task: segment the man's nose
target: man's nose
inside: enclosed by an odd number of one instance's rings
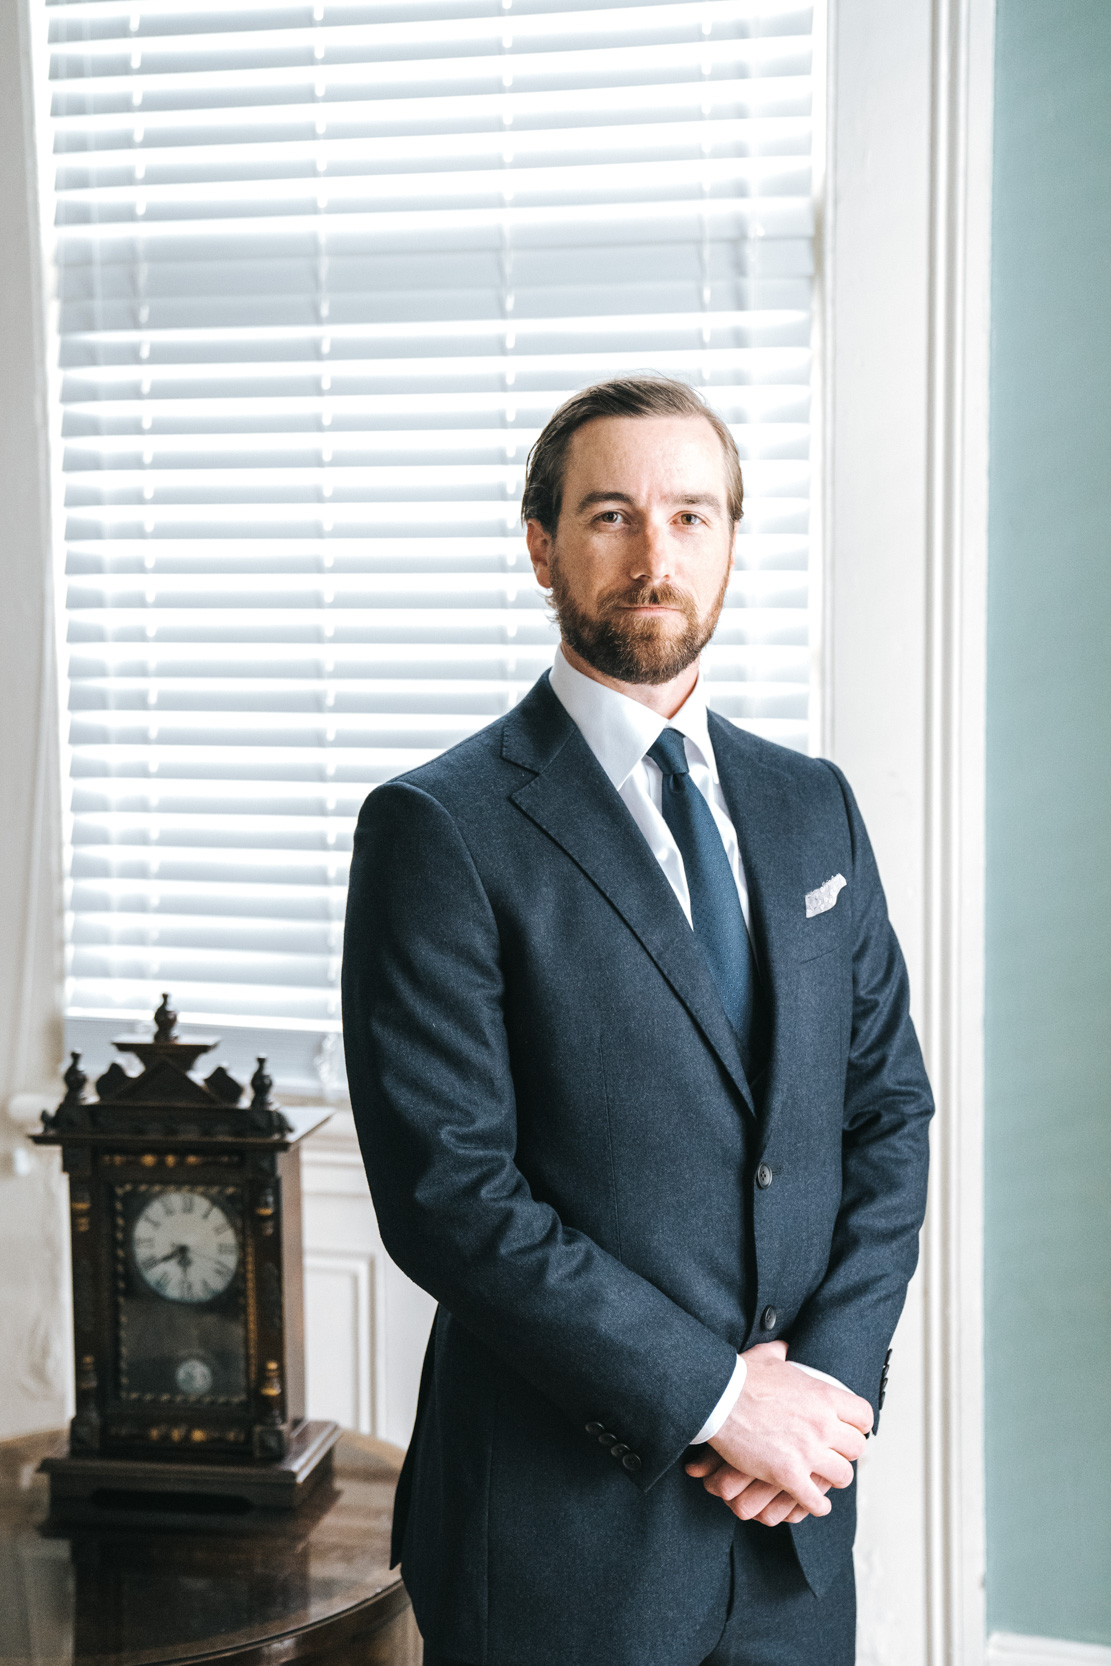
[[[672,552],[665,525],[649,517],[644,522],[634,555],[631,577],[637,580],[656,583],[671,578]]]

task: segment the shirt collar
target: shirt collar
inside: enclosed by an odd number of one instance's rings
[[[614,787],[619,791],[665,728],[675,728],[691,741],[716,784],[717,770],[708,728],[706,700],[701,674],[681,710],[667,720],[641,703],[592,679],[572,667],[559,649],[550,674],[551,688],[583,735]]]

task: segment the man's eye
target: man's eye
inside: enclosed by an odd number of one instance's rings
[[[607,524],[614,524],[622,518],[620,512],[615,510],[601,512],[597,520]]]
[[[683,525],[695,525],[701,523],[702,517],[694,512],[684,512],[679,516]]]

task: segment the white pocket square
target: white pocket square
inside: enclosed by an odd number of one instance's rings
[[[831,910],[835,905],[840,892],[848,884],[843,874],[837,873],[820,886],[805,894],[805,906],[806,918],[811,918]]]

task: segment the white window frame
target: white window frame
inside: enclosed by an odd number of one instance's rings
[[[845,768],[861,801],[910,969],[913,1006],[937,1100],[930,1199],[920,1265],[896,1339],[883,1434],[863,1466],[857,1552],[861,1666],[970,1666],[985,1659],[982,1339],[983,913],[989,329],[994,0],[831,0],[829,162],[825,238],[825,749]]]

